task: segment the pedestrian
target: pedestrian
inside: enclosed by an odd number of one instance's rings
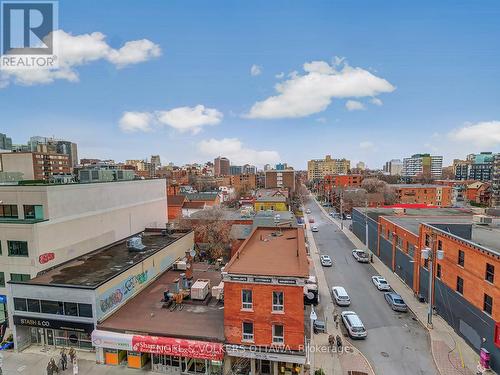
[[[69,351],[69,355],[71,363],[74,363],[74,360],[76,356],[76,352],[74,348],[72,347],[70,347]]]
[[[46,368],[47,374],[48,375],[53,375],[53,369],[52,364],[50,359],[49,361]]]
[[[67,369],[68,365],[67,367],[67,356],[65,350],[63,349],[61,353],[62,365],[62,369],[63,371]]]

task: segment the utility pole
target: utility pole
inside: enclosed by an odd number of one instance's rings
[[[365,245],[367,249],[370,256],[370,262],[374,263],[373,262],[373,254],[370,249],[369,246],[369,236],[368,217],[368,199],[365,199]]]
[[[341,230],[345,229],[344,228],[343,221],[343,190],[341,190],[340,197],[340,212],[341,226]]]
[[[431,234],[430,241],[430,247],[422,249],[421,255],[424,260],[428,260],[428,270],[429,274],[428,291],[428,328],[432,329],[433,327],[432,319],[433,313],[433,301],[434,283],[433,264],[434,260],[442,260],[444,257],[444,251],[441,249],[435,249],[435,243],[434,239],[433,234]]]

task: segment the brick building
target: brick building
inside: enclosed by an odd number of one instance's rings
[[[182,217],[182,211],[183,205],[186,199],[184,195],[169,195],[167,196],[168,216],[168,220],[170,221]]]
[[[305,343],[303,289],[309,274],[309,266],[306,252],[303,228],[273,228],[257,227],[224,269],[224,291],[225,295],[224,322],[227,355],[226,360],[249,369],[250,373],[283,374],[302,374],[305,361],[304,347]]]
[[[240,174],[238,175],[234,175],[230,176],[230,184],[236,191],[241,192],[248,192],[257,188],[257,178],[256,174]]]
[[[71,174],[72,169],[68,155],[63,154],[36,152],[17,152],[13,153],[4,153],[0,155],[1,161],[2,171],[7,172],[19,172],[23,173],[23,179],[28,180],[44,180],[48,181],[53,175]]]
[[[265,172],[265,188],[286,188],[291,191],[295,191],[295,171],[292,169],[288,169],[286,170],[269,170]]]
[[[324,180],[325,188],[330,191],[332,188],[343,187],[361,187],[361,184],[364,178],[363,175],[357,174],[353,174],[349,175],[331,175],[325,176]]]
[[[396,185],[392,185],[396,190],[398,202],[405,204],[423,204],[444,207],[450,207],[452,204],[452,188],[448,186],[433,184],[398,184]]]
[[[379,259],[403,280],[417,295],[426,300],[429,292],[429,277],[432,277],[433,304],[438,314],[477,351],[482,347],[490,351],[492,358],[492,368],[497,372],[500,368],[500,281],[496,274],[500,268],[500,218],[473,215],[472,211],[463,209],[390,209],[386,208],[368,209],[366,216],[364,208],[355,208],[353,212],[353,233],[364,242],[365,236],[365,226],[368,221],[368,246]],[[443,260],[433,259],[432,275],[429,275],[429,262],[420,256],[423,248],[431,248],[435,254],[438,249],[444,252]]]

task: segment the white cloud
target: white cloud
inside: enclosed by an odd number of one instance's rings
[[[230,138],[216,139],[212,138],[210,139],[201,141],[198,145],[199,152],[205,156],[211,157],[224,156],[228,157],[230,161],[236,164],[243,164],[248,163],[260,165],[268,163],[273,164],[281,161],[278,151],[265,151],[267,150],[260,151],[244,147],[243,143],[237,138]]]
[[[261,74],[262,72],[262,66],[261,66],[254,64],[253,64],[250,69],[250,72],[251,76],[257,76]]]
[[[378,106],[382,106],[383,105],[383,101],[381,99],[377,98],[373,98],[369,101],[373,104]]]
[[[245,117],[270,119],[275,118],[290,118],[303,117],[324,111],[331,103],[334,98],[351,98],[374,97],[382,93],[388,93],[394,91],[395,87],[386,80],[376,76],[364,69],[351,67],[345,63],[339,70],[335,64],[331,65],[323,61],[312,61],[304,64],[303,68],[306,73],[301,75],[297,72],[293,72],[288,75],[289,79],[283,82],[277,83],[275,87],[277,94],[254,104]],[[337,60],[339,64],[344,60]]]
[[[372,151],[374,151],[376,148],[373,142],[369,141],[363,141],[359,143],[359,147],[363,150]]]
[[[453,140],[460,142],[464,142],[471,143],[478,147],[491,147],[500,146],[500,121],[489,121],[485,122],[481,122],[473,124],[468,124],[449,133],[449,137]]]
[[[203,105],[198,105],[194,107],[180,107],[165,111],[143,112],[124,112],[119,122],[119,126],[123,131],[128,132],[142,131],[147,132],[152,130],[156,127],[167,126],[171,127],[181,132],[189,132],[196,134],[200,132],[204,126],[217,125],[222,121],[223,117],[222,113],[215,109],[207,108]]]
[[[223,117],[222,113],[215,109],[207,108],[201,104],[194,107],[181,107],[166,111],[157,111],[156,116],[159,122],[169,126],[182,132],[190,131],[195,134],[201,131],[202,127],[208,125],[216,125],[220,123]]]
[[[365,110],[365,108],[364,104],[358,101],[352,100],[348,100],[345,105],[345,106],[349,112],[350,111]]]
[[[146,112],[124,112],[119,122],[120,128],[125,132],[135,132],[139,131],[148,132],[152,130],[153,122],[153,118],[151,114]]]
[[[275,78],[280,79],[284,78],[285,74],[284,72],[281,72],[277,74],[276,73]]]
[[[128,41],[120,49],[113,49],[105,40],[106,36],[102,33],[98,32],[94,32],[89,34],[73,35],[62,30],[58,30],[54,32],[54,42],[58,47],[57,57],[59,66],[53,69],[34,69],[30,70],[22,69],[3,69],[0,78],[0,87],[6,86],[6,82],[13,82],[17,84],[24,85],[49,84],[57,80],[65,80],[71,82],[77,82],[79,78],[76,67],[84,65],[100,60],[104,60],[114,65],[118,68],[122,68],[128,65],[144,62],[161,55],[161,48],[156,44],[147,39]]]

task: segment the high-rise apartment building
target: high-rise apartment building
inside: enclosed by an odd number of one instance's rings
[[[57,175],[63,175],[70,174],[72,169],[70,165],[69,157],[65,154],[38,152],[14,152],[10,153],[4,153],[0,154],[2,169],[3,172],[19,172],[23,174],[23,180],[41,180],[48,181],[53,177]]]
[[[160,167],[161,167],[161,163],[160,156],[158,155],[151,155],[151,159],[150,161],[152,165],[153,168],[156,169]]]
[[[493,163],[495,154],[491,152],[482,152],[480,153],[467,155],[466,160],[454,160],[453,166],[455,179],[460,180],[468,180],[491,181],[493,177]]]
[[[492,194],[491,205],[494,207],[500,207],[500,153],[496,153],[493,160],[492,184]]]
[[[230,162],[228,158],[218,156],[220,157],[215,158],[214,161],[214,175],[217,177],[222,176],[226,176],[230,175]]]
[[[0,150],[12,150],[12,140],[11,138],[6,136],[6,134],[0,133]]]
[[[232,176],[239,175],[243,173],[243,169],[242,166],[236,165],[231,165],[229,170],[229,174]]]
[[[35,152],[47,153],[52,154],[54,153],[59,154],[63,154],[68,156],[70,168],[74,168],[78,163],[78,159],[77,144],[69,141],[45,137],[35,136],[30,138],[27,145],[28,151]]]
[[[434,178],[438,179],[442,177],[442,168],[443,156],[433,156],[429,154],[415,154],[408,158],[403,158],[403,165],[402,176],[409,179],[421,176],[426,177]]]
[[[402,174],[403,166],[403,162],[399,159],[393,159],[387,162],[386,162],[383,168],[384,172],[390,175],[400,175]]]
[[[347,174],[350,169],[350,161],[344,158],[342,159],[332,159],[330,155],[326,155],[325,159],[314,159],[308,161],[308,180],[323,179],[326,175],[341,174]]]

